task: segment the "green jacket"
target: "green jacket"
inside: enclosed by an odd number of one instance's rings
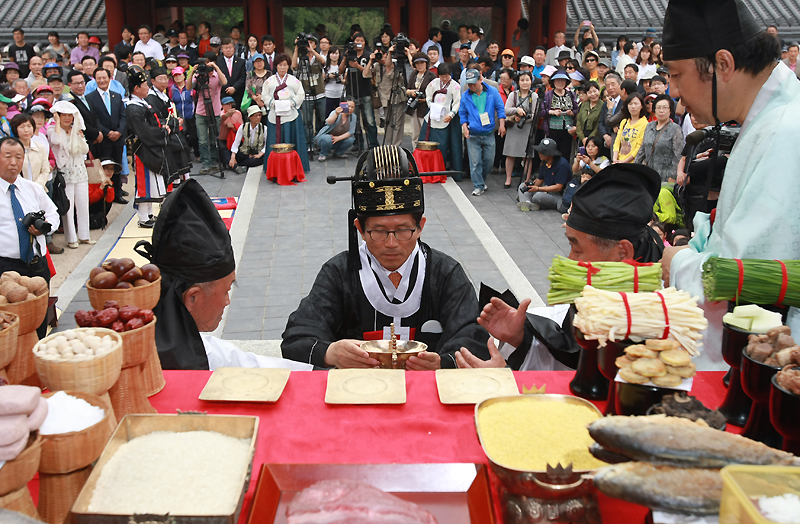
[[[576,126],[577,136],[580,143],[585,138],[599,136],[599,121],[603,103],[599,99],[594,108],[591,108],[591,104],[589,101],[582,103],[579,107]]]

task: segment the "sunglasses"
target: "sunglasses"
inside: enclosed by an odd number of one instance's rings
[[[565,69],[568,70],[575,70],[575,67],[573,66],[566,66]]]
[[[588,58],[587,57],[586,62],[595,62],[598,61],[594,58]]]

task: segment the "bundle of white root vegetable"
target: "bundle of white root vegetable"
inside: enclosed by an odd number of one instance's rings
[[[697,298],[671,287],[657,292],[633,293],[624,293],[605,291],[589,286],[584,286],[581,297],[574,299],[577,310],[573,324],[581,331],[586,339],[599,341],[599,346],[604,346],[608,340],[619,341],[627,338],[636,341],[647,339],[661,339],[668,338],[676,341],[693,356],[699,355],[698,342],[702,337],[700,331],[708,326],[702,309],[697,306]]]

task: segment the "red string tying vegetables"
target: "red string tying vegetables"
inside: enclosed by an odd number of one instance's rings
[[[741,259],[734,259],[736,262],[739,270],[738,287],[735,299],[737,303],[740,295],[742,291],[744,276],[744,267]]]
[[[778,299],[776,303],[778,305],[782,305],[788,286],[788,274],[786,266],[784,262],[780,260],[776,261],[781,265],[782,273],[782,280],[781,287]]]
[[[668,338],[670,329],[668,310],[666,305],[664,296],[659,291],[655,293],[660,297],[664,314],[665,322],[665,329],[662,335],[661,339],[663,340]]]
[[[584,262],[582,261],[577,263],[581,267],[585,267],[587,270],[587,285],[592,285],[591,279],[592,275],[600,272],[600,268],[597,268],[592,265],[591,262]]]
[[[644,263],[631,259],[626,259],[621,262],[628,264],[632,266],[634,270],[634,281],[633,292],[638,294],[639,282],[638,271],[638,267],[651,266],[654,264],[652,263]]]
[[[621,296],[626,310],[627,320],[627,332],[625,338],[626,340],[630,336],[632,325],[632,315],[628,300],[625,292],[618,292]]]

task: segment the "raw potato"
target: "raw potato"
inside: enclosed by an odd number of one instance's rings
[[[631,364],[631,371],[640,375],[647,377],[663,377],[666,373],[666,368],[663,362],[662,362],[656,358],[639,358]]]
[[[665,364],[676,367],[687,366],[691,363],[691,356],[685,350],[679,349],[661,351],[658,356]]]
[[[649,379],[632,371],[631,369],[627,368],[622,368],[619,372],[620,377],[627,382],[635,384],[643,384],[648,383]]]
[[[657,358],[658,354],[657,352],[647,348],[646,346],[641,344],[632,345],[625,348],[625,353],[631,357],[642,358]]]

